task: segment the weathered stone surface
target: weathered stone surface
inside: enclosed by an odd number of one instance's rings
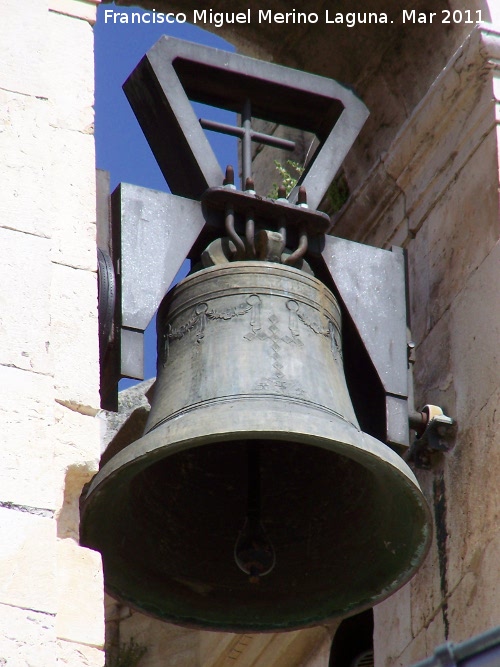
[[[0,148],[2,155],[2,196],[0,200],[0,226],[18,230],[45,237],[50,237],[52,232],[50,213],[50,200],[46,167],[50,132],[49,123],[50,103],[45,99],[30,97],[24,94],[0,89]],[[2,25],[5,29],[6,20]]]
[[[441,198],[425,222],[426,227],[427,253],[422,247],[417,255],[410,255],[416,266],[411,267],[411,272],[428,271],[428,293],[413,293],[416,310],[424,306],[428,314],[428,327],[432,328],[463,288],[468,276],[475,271],[494,246],[498,238],[498,196],[494,182],[488,174],[497,173],[496,135],[492,132],[468,162],[466,168],[456,175],[453,185]]]
[[[497,287],[500,277],[500,244],[497,244],[489,255],[464,284],[464,288],[453,303],[452,310],[451,329],[453,333],[451,356],[457,390],[457,417],[464,426],[487,402],[499,385],[500,371],[500,350],[498,344],[500,332],[500,296]]]
[[[27,609],[21,609],[11,606],[0,604],[0,665],[7,667],[47,667],[54,664],[57,647],[56,647],[53,615],[42,613]]]
[[[0,363],[27,370],[46,374],[51,372],[50,343],[50,315],[49,308],[51,277],[51,266],[49,258],[50,240],[6,229],[0,229],[0,244],[2,248],[2,293],[0,297]]]
[[[105,663],[105,655],[103,650],[93,647],[66,641],[59,640],[56,647],[57,665],[63,667],[103,667]]]
[[[101,558],[97,552],[81,547],[72,539],[58,540],[57,549],[57,589],[58,597],[57,601],[56,632],[58,638],[101,648],[104,643],[104,598]]]
[[[137,612],[133,612],[120,623],[119,636],[120,643],[126,643],[132,638],[138,643],[147,648],[147,652],[142,661],[145,667],[158,667],[163,663],[167,662],[173,667],[201,666],[203,657],[199,655],[199,633],[196,631],[178,627],[158,621]]]
[[[500,462],[498,411],[500,392],[498,387],[475,416],[463,417],[457,444],[449,456],[449,470],[446,483],[447,501],[448,562],[447,575],[449,592],[450,628],[451,636],[458,641],[464,640],[472,634],[478,633],[500,623],[500,611],[498,607],[498,598],[500,587],[500,576],[494,563],[498,555],[500,540],[500,500],[497,493]]]
[[[393,660],[403,653],[412,636],[411,619],[411,584],[407,584],[390,598],[374,607],[374,650],[376,655],[384,654],[387,660]]]
[[[496,575],[500,542],[498,531],[483,545],[478,545],[475,557],[468,565],[467,570],[460,581],[452,591],[449,599],[451,636],[454,641],[464,641],[475,635],[483,632],[499,625],[498,601],[500,593],[500,581]]]
[[[93,65],[93,35],[91,26],[86,22],[54,12],[48,12],[48,19],[46,67],[45,74],[48,84],[48,94],[51,104],[51,125],[60,129],[70,129],[89,134],[93,133],[94,114],[93,109],[94,96],[93,89],[94,76]],[[85,4],[72,0],[65,0],[76,8]],[[72,167],[72,161],[59,160],[68,167]],[[60,57],[63,53],[67,57]]]
[[[153,385],[156,379],[149,379],[118,393],[118,413],[108,412],[103,414],[105,427],[102,442],[102,451],[101,466],[127,445],[142,437],[150,410],[150,402],[154,393]]]
[[[49,0],[49,8],[51,11],[60,13],[69,16],[86,20],[92,25],[96,19],[96,7],[102,0]]]
[[[3,64],[0,73],[0,88],[21,93],[27,95],[35,95],[41,97],[47,97],[47,80],[44,74],[46,47],[47,5],[36,0],[27,0],[23,5],[23,11],[19,11],[19,4],[14,0],[3,0],[2,5],[2,22],[0,28],[0,60]]]
[[[56,400],[82,413],[95,415],[99,408],[100,400],[98,392],[99,380],[98,324],[97,319],[97,279],[95,273],[67,267],[54,263],[51,296],[51,345],[54,361],[54,377]]]
[[[446,545],[439,544],[439,538],[435,525],[432,545],[428,555],[422,566],[409,584],[411,595],[411,611],[410,615],[411,629],[411,635],[405,637],[408,644],[410,637],[416,637],[432,623],[436,617],[442,615],[443,595],[440,566],[440,556],[439,549]],[[402,637],[399,641],[404,644],[406,640]],[[421,595],[422,590],[426,590],[426,596]],[[395,613],[400,614],[398,609]]]
[[[52,377],[10,367],[0,366],[0,420],[2,424],[2,464],[0,468],[0,501],[47,509],[55,509],[57,496],[54,486],[54,443],[51,438],[50,427],[53,421],[53,382]]]
[[[96,250],[96,229],[95,162],[93,135],[59,129],[53,131],[51,136],[50,171],[52,175],[50,192],[53,238],[51,258],[54,262],[95,272],[97,263]]]
[[[414,338],[418,342],[415,353],[414,375],[415,403],[416,407],[422,409],[427,403],[441,406],[447,414],[457,416],[455,391],[456,393],[456,384],[454,380],[454,369],[451,363],[452,357],[451,348],[453,333],[450,314],[448,310],[420,343],[416,337]]]
[[[415,124],[415,150],[421,151],[421,166],[413,175],[413,194],[407,199],[410,223],[417,237],[408,243],[413,338],[417,341],[415,372],[417,405],[429,402],[440,405],[459,422],[455,448],[447,454],[434,456],[434,470],[418,475],[427,496],[432,499],[436,527],[430,555],[410,584],[410,608],[402,590],[384,603],[382,620],[411,617],[411,630],[402,628],[399,640],[376,620],[376,659],[389,667],[405,667],[433,653],[447,638],[461,641],[500,623],[498,608],[499,580],[492,558],[498,555],[498,507],[496,485],[499,470],[497,413],[500,371],[497,343],[500,326],[497,289],[499,260],[498,225],[498,133],[495,127],[495,110],[491,100],[497,81],[490,73],[472,80],[474,55],[471,50],[465,68],[462,63],[448,72],[448,78],[462,94],[460,98],[447,86],[433,90],[435,100],[415,112],[429,124],[440,103],[449,116],[425,138],[428,148],[418,147],[419,129]],[[392,166],[402,156],[394,152]],[[406,188],[401,176],[397,182]],[[449,99],[449,106],[444,106],[443,99]]]
[[[327,667],[329,651],[334,627],[320,627],[292,632],[273,634],[247,634],[217,633],[185,629],[161,622],[136,612],[132,612],[124,617],[122,609],[119,634],[121,643],[126,643],[131,637],[140,644],[147,647],[147,652],[141,662],[141,667],[159,667],[166,663],[171,667],[222,667],[237,660],[240,667],[260,667],[263,663],[277,667]],[[109,608],[107,613],[117,614],[116,609]]]
[[[429,624],[411,640],[400,655],[391,656],[386,660],[384,656],[383,667],[409,667],[422,660],[433,655],[435,648],[443,643],[444,630],[441,616],[437,615]],[[376,656],[380,655],[384,655],[384,652],[376,652]]]
[[[56,543],[55,520],[17,510],[0,507],[0,533],[2,537],[0,544],[0,603],[54,614],[56,610],[55,577],[55,547]]]
[[[494,95],[493,86],[497,75],[490,62],[498,48],[498,34],[484,30],[475,30],[465,41],[461,49],[454,55],[393,139],[384,152],[377,153],[377,159],[358,183],[348,179],[352,194],[350,200],[336,221],[336,233],[353,239],[384,246],[395,233],[392,228],[399,219],[409,226],[409,239],[418,230],[441,197],[452,186],[457,175],[465,169],[466,177],[470,172],[468,163],[479,146],[493,129],[495,120]],[[394,219],[392,212],[394,198],[398,191],[404,195],[404,216],[408,218],[407,223],[397,211]],[[487,163],[479,168],[479,175],[487,172]],[[487,190],[488,201],[491,201],[491,192]],[[468,201],[469,207],[474,205],[474,201]],[[370,107],[368,98],[363,98]]]
[[[96,417],[81,414],[56,403],[54,411],[55,422],[52,431],[55,442],[54,470],[57,481],[54,490],[57,495],[57,533],[60,538],[72,538],[78,542],[79,536],[79,501],[84,484],[89,482],[98,469],[99,463],[100,437],[103,422]]]

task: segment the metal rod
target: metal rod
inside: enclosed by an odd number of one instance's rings
[[[247,446],[248,481],[247,498],[247,516],[251,529],[258,526],[261,518],[261,490],[260,467],[260,450],[258,442],[250,441]]]
[[[245,229],[246,239],[247,257],[250,259],[254,259],[256,255],[255,244],[255,229],[254,214],[252,210],[249,210],[246,216],[246,224]]]
[[[207,119],[201,119],[200,117],[199,121],[202,128],[205,129],[216,132],[226,134],[237,137],[241,138],[245,135],[245,130],[241,127],[234,126],[227,124],[214,121]]]
[[[271,135],[269,135],[251,130],[250,133],[251,140],[262,144],[290,151],[294,151],[296,145],[294,141],[289,140]],[[199,119],[200,124],[203,129],[241,138],[245,137],[245,128],[235,126],[207,119]]]
[[[419,437],[424,432],[429,420],[429,415],[423,412],[409,412],[409,425],[410,429],[415,430]]]
[[[251,143],[252,139],[251,134],[251,104],[250,99],[246,99],[243,107],[242,116],[242,127],[244,131],[242,139],[242,182],[245,183],[247,179],[252,177],[252,154]]]
[[[243,256],[245,255],[245,244],[236,232],[234,228],[234,210],[228,206],[225,212],[225,228],[227,233],[229,237],[234,243],[236,247],[238,255]]]
[[[251,134],[252,141],[254,141],[266,145],[279,148],[290,151],[295,151],[295,142],[279,137],[275,137],[271,135],[267,135],[263,133],[252,131]]]
[[[305,227],[301,227],[300,234],[299,243],[297,249],[290,255],[285,259],[284,263],[287,265],[292,265],[304,256],[307,251],[308,247],[308,236]]]

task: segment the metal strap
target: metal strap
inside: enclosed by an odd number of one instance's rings
[[[454,643],[448,642],[435,650],[435,658],[439,667],[457,667],[457,663],[455,660]]]

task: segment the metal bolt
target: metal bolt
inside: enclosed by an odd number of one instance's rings
[[[232,165],[228,165],[226,168],[225,177],[223,184],[225,186],[234,186],[234,169]]]
[[[300,186],[299,189],[298,194],[298,198],[297,202],[299,206],[306,208],[308,207],[307,202],[307,194],[306,189],[304,186]]]
[[[245,183],[245,191],[248,191],[255,192],[254,180],[251,177],[247,177]]]

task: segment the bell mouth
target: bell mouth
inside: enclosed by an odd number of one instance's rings
[[[275,396],[244,398],[241,405],[208,402],[163,423],[117,454],[97,473],[82,502],[81,543],[102,552],[106,587],[113,596],[146,613],[179,625],[224,631],[247,632],[283,631],[315,625],[329,618],[355,613],[380,602],[409,580],[427,553],[431,536],[429,508],[412,472],[396,453],[337,414],[298,403],[292,407]],[[259,443],[261,455],[262,523],[275,549],[276,566],[255,586],[234,563],[234,548],[246,514],[246,445],[249,440]]]

